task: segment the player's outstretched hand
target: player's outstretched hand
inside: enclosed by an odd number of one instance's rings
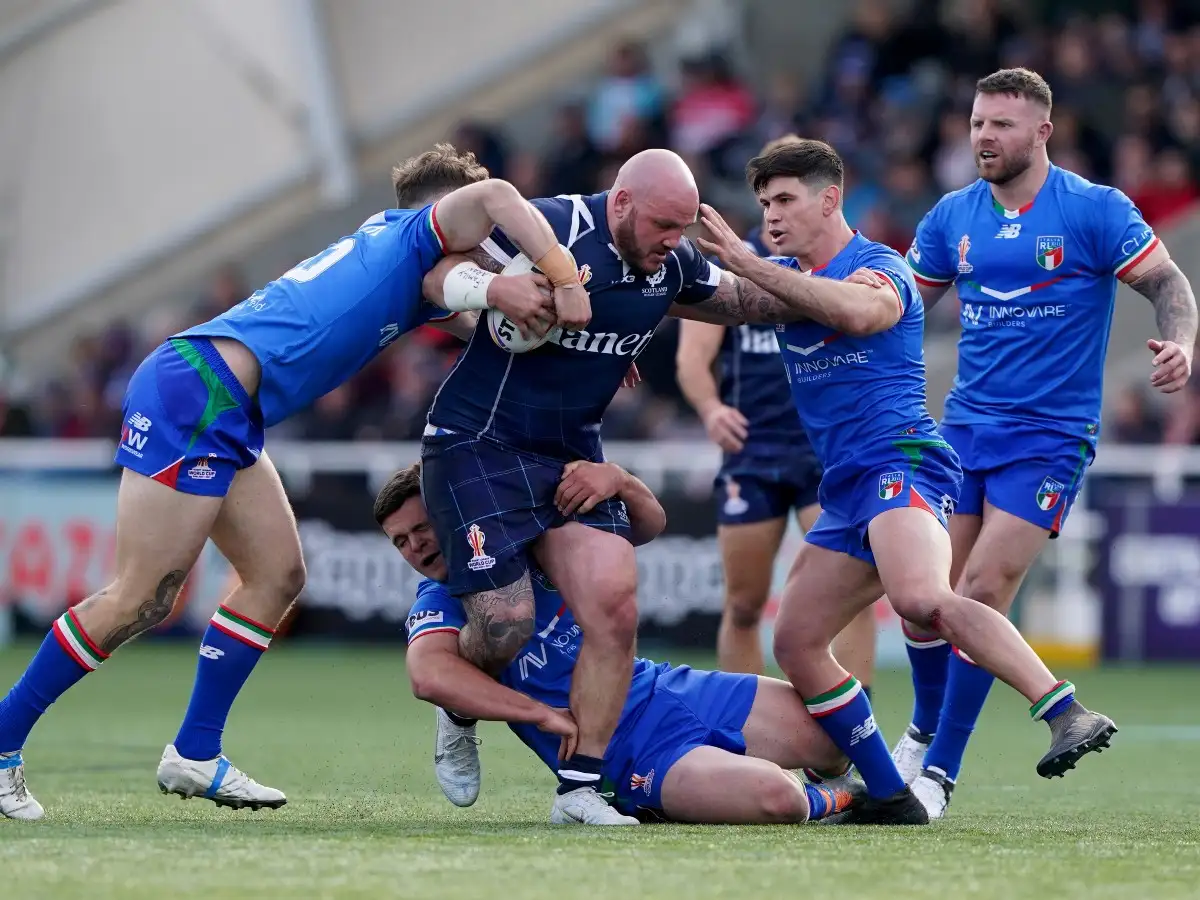
[[[488,300],[491,306],[499,310],[516,325],[526,338],[535,335],[539,337],[546,335],[555,320],[555,308],[551,284],[545,276],[535,273],[518,275],[497,275],[490,283],[488,289]]]
[[[539,730],[552,734],[559,735],[562,739],[560,744],[559,757],[561,761],[570,758],[575,752],[578,736],[578,726],[569,710],[546,707],[542,720],[536,723]]]
[[[1179,391],[1186,385],[1190,375],[1192,363],[1191,353],[1186,351],[1175,342],[1150,339],[1147,342],[1148,347],[1155,355],[1152,361],[1155,368],[1151,378],[1151,384],[1164,393],[1173,393]]]
[[[638,369],[636,363],[632,363],[622,382],[622,386],[626,388],[633,388],[640,384],[642,380]]]
[[[565,330],[578,331],[586,327],[592,315],[589,295],[583,285],[577,282],[565,285],[555,286],[553,290],[554,305],[558,322]]]
[[[556,493],[555,502],[560,513],[565,516],[589,512],[598,504],[617,495],[626,476],[624,470],[612,463],[597,463],[581,460],[576,460],[566,465]]]
[[[883,278],[868,268],[859,268],[845,279],[846,282],[860,284],[875,288],[881,287],[884,283]]]
[[[736,453],[742,450],[748,435],[748,421],[742,413],[734,407],[718,404],[711,409],[703,416],[702,420],[709,439],[729,453]]]
[[[705,203],[700,205],[700,221],[707,228],[711,235],[711,240],[697,237],[696,242],[704,252],[716,256],[727,270],[739,275],[745,274],[743,266],[747,261],[757,261],[757,256],[725,221],[715,209]]]

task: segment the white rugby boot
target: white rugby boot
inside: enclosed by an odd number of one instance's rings
[[[20,751],[0,753],[0,816],[17,820],[34,821],[42,818],[45,810],[28,791],[25,783],[23,760]]]
[[[235,767],[223,756],[207,761],[188,760],[179,755],[174,745],[166,745],[157,773],[158,785],[163,793],[174,793],[185,799],[196,797],[210,800],[219,806],[237,809],[248,807],[256,811],[264,807],[278,809],[288,802],[283,792],[259,784]]]
[[[641,823],[636,818],[622,814],[608,803],[605,795],[600,794],[593,787],[581,787],[564,794],[556,794],[550,817],[550,824],[617,825],[637,825]]]
[[[931,821],[945,817],[955,783],[947,778],[940,770],[924,768],[911,785],[912,792],[925,808]]]
[[[476,735],[476,725],[465,727],[455,723],[440,706],[436,711],[437,726],[435,743],[434,766],[437,781],[447,799],[457,807],[468,807],[474,804],[479,796],[481,784],[481,765],[478,748],[481,741]]]
[[[921,773],[926,752],[933,739],[933,735],[922,733],[910,724],[901,738],[892,751],[892,758],[906,785],[912,785]]]

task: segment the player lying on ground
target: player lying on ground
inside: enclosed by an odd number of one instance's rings
[[[788,324],[778,332],[796,405],[823,466],[820,516],[797,557],[786,586],[775,629],[775,657],[809,707],[866,780],[871,797],[857,815],[858,821],[901,824],[928,822],[927,811],[900,776],[858,684],[831,656],[829,642],[884,589],[899,616],[959,646],[984,668],[1013,686],[1031,702],[1031,716],[1049,723],[1052,745],[1036,768],[1044,776],[1061,775],[1085,753],[1105,747],[1116,729],[1107,717],[1085,710],[1074,698],[1073,685],[1056,679],[1005,618],[986,606],[955,593],[950,586],[951,547],[946,525],[962,480],[958,460],[926,411],[923,348],[923,307],[911,272],[897,253],[849,229],[841,210],[843,163],[832,147],[815,140],[779,148],[748,163],[748,180],[758,196],[772,240],[786,259],[760,260],[710,207],[701,213],[714,238],[699,243],[733,271],[801,307],[808,320]],[[843,281],[856,272],[871,283]]]
[[[361,229],[299,265],[218,318],[172,337],[149,356],[132,376],[125,401],[116,463],[124,467],[117,498],[116,580],[60,617],[18,683],[0,703],[0,816],[39,819],[44,811],[26,789],[21,750],[33,726],[48,706],[125,642],[164,621],[207,538],[211,537],[239,575],[239,585],[219,608],[202,640],[193,694],[180,731],[164,751],[158,771],[159,787],[184,797],[201,796],[228,807],[280,807],[285,794],[250,780],[221,755],[221,736],[231,704],[270,641],[275,627],[302,587],[305,573],[295,521],[277,473],[263,449],[264,429],[283,420],[351,377],[395,338],[448,312],[502,303],[533,329],[550,317],[580,328],[590,317],[588,298],[543,216],[504,181],[486,180],[486,170],[476,166],[468,187],[453,191],[439,176],[437,151],[411,162],[410,182],[425,186],[412,203],[422,208],[388,210],[372,218]],[[497,224],[504,227],[555,284],[553,307],[534,277],[495,280],[468,298],[439,299],[441,309],[422,300],[422,278],[446,253],[475,247]]]
[[[732,327],[687,319],[681,323],[676,361],[678,386],[703,423],[709,438],[723,450],[722,466],[713,483],[725,585],[724,603],[717,644],[718,666],[725,671],[762,674],[764,667],[760,637],[762,613],[770,594],[775,563],[792,511],[803,533],[809,531],[819,515],[818,489],[822,469],[796,411],[773,324],[747,323]],[[834,656],[858,679],[869,698],[877,629],[872,608],[865,609],[835,641]],[[762,257],[775,255],[766,226],[762,222],[745,243]],[[790,134],[766,144],[763,154],[800,138]],[[713,375],[714,362],[719,369],[720,381]]]
[[[958,374],[939,431],[958,454],[964,471],[963,489],[949,527],[954,560],[950,577],[961,593],[1007,614],[1024,577],[1046,543],[1060,532],[1097,447],[1106,349],[1118,279],[1153,301],[1161,339],[1147,342],[1153,355],[1151,385],[1167,394],[1182,389],[1188,382],[1197,330],[1197,304],[1187,279],[1129,199],[1118,189],[1092,184],[1049,163],[1046,145],[1052,133],[1050,88],[1037,73],[1015,68],[979,80],[971,118],[972,143],[980,179],[967,188],[946,195],[921,223],[907,258],[927,308],[954,284],[962,307]],[[934,818],[945,813],[968,743],[993,681],[992,674],[927,630],[910,627],[907,634],[915,691],[913,722],[893,752],[899,770]]]
[[[805,784],[788,770],[804,766],[844,773],[848,762],[807,713],[794,690],[783,681],[755,676],[702,671],[636,658],[631,668],[631,687],[606,754],[601,777],[628,821],[603,820],[602,824],[637,824],[631,814],[640,810],[676,821],[733,824],[795,822],[821,818],[850,808],[853,798],[848,790]],[[503,721],[555,772],[578,738],[576,724],[566,712],[580,648],[587,640],[550,581],[535,568],[532,578],[536,607],[536,631],[495,681],[466,658],[488,634],[471,634],[476,625],[443,584],[448,569],[420,495],[420,463],[397,472],[377,495],[374,516],[406,561],[425,577],[407,621],[409,646],[405,660],[415,696],[474,718]],[[637,545],[653,539],[665,526],[665,513],[646,485],[611,463],[576,462],[567,466],[557,496],[564,513],[608,500],[623,504],[629,515],[631,541]],[[551,822],[573,821],[554,807]]]

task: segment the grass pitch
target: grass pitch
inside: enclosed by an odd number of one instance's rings
[[[923,829],[651,826],[608,831],[547,826],[553,781],[503,725],[483,725],[484,789],[474,808],[457,810],[443,799],[431,773],[433,712],[409,696],[400,650],[281,645],[268,654],[233,711],[225,750],[250,775],[287,792],[290,804],[278,812],[231,811],[159,794],[154,773],[164,744],[172,740],[189,694],[194,662],[191,644],[145,644],[127,648],[52,708],[26,748],[28,783],[49,812],[34,826],[0,820],[0,898],[373,898],[625,898],[792,897],[1149,898],[1200,897],[1200,710],[1195,703],[1198,669],[1108,669],[1076,673],[1082,701],[1113,716],[1121,729],[1110,752],[1086,758],[1065,780],[1040,780],[1033,767],[1047,745],[1046,728],[1030,723],[1023,700],[997,686],[973,743],[948,820]],[[877,711],[890,743],[905,723],[911,698],[906,672],[885,672],[876,680]],[[0,690],[15,680],[34,648],[26,643],[0,652]]]

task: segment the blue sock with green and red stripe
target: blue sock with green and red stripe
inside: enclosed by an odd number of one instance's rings
[[[0,753],[14,752],[22,748],[36,722],[58,698],[108,658],[83,630],[72,610],[68,610],[54,624],[20,679],[0,703]]]
[[[221,756],[223,731],[229,713],[238,694],[273,637],[274,631],[222,605],[214,614],[202,639],[193,691],[186,714],[174,743],[177,752],[185,759],[210,760]]]
[[[870,796],[877,799],[884,799],[904,789],[905,785],[892,759],[889,749],[877,727],[869,701],[854,676],[847,676],[842,682],[824,693],[804,701],[809,712],[842,752],[849,758],[865,782]]]
[[[982,711],[995,678],[976,664],[958,648],[954,648],[949,661],[946,691],[935,735],[925,755],[924,766],[937,771],[951,781],[956,781],[959,775],[968,742]]]

